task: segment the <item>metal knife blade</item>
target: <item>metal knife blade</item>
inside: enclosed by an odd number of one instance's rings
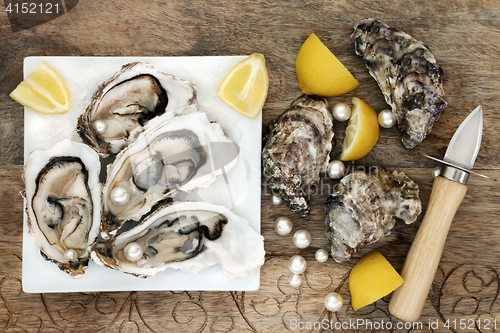
[[[454,134],[449,144],[443,160],[451,164],[470,170],[472,169],[480,147],[482,135],[483,119],[482,112],[482,108],[480,105],[473,110],[461,124]]]

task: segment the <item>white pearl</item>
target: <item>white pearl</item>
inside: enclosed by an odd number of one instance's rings
[[[289,278],[289,284],[293,287],[299,287],[301,285],[302,281],[302,279],[300,275],[296,274],[291,274]]]
[[[343,299],[341,295],[335,292],[333,292],[328,294],[325,298],[324,303],[326,308],[330,311],[335,312],[341,309],[343,305]]]
[[[287,217],[280,217],[275,220],[275,222],[274,226],[275,232],[279,235],[287,235],[292,231],[293,225],[292,221]]]
[[[94,126],[98,134],[102,134],[106,131],[107,127],[107,126],[105,122],[101,120],[98,120],[94,122]]]
[[[134,262],[137,261],[142,258],[143,254],[143,249],[141,245],[139,243],[135,242],[130,242],[132,243],[127,244],[124,249],[124,254],[127,260]]]
[[[341,121],[348,121],[351,115],[351,110],[350,106],[345,103],[338,103],[333,107],[332,114],[333,116],[336,120]]]
[[[113,189],[110,195],[111,200],[115,205],[122,206],[128,203],[128,202],[130,198],[128,191],[124,188],[118,186]]]
[[[345,173],[346,168],[343,162],[338,160],[333,160],[335,161],[330,162],[327,169],[327,172],[330,178],[335,179],[339,179],[343,177]]]
[[[295,246],[302,249],[308,247],[311,243],[312,238],[310,233],[306,230],[305,229],[301,229],[301,230],[296,231],[293,236],[293,242]]]
[[[281,202],[282,202],[280,197],[274,194],[273,193],[270,197],[270,201],[272,205],[276,206],[281,204]]]
[[[382,111],[381,111],[378,116],[378,121],[380,125],[381,126],[385,128],[389,128],[393,127],[396,123],[396,117],[392,112],[391,110],[387,109]]]
[[[324,249],[318,249],[315,254],[315,258],[318,262],[322,263],[326,262],[329,256],[328,252]]]
[[[302,256],[298,255],[295,255],[289,260],[288,267],[291,272],[295,274],[301,274],[306,270],[307,264],[305,260]]]
[[[66,251],[64,255],[64,258],[69,261],[73,261],[78,258],[78,255],[76,251],[72,249],[70,249]]]
[[[432,172],[433,176],[433,178],[435,178],[439,176],[441,172],[441,167],[437,166],[439,167],[435,167]]]

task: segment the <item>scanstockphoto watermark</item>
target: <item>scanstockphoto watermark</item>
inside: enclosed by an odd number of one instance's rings
[[[428,325],[421,322],[395,322],[380,320],[382,321],[374,321],[367,319],[351,319],[344,321],[335,321],[326,319],[316,322],[306,322],[295,319],[291,319],[289,327],[292,330],[300,330],[304,329],[313,330],[324,330],[328,329],[333,330],[392,330],[394,329],[399,330],[403,329],[408,330],[421,330],[431,328],[430,321]]]
[[[336,182],[334,185],[332,180],[324,177],[321,177],[319,181],[310,185],[306,188],[302,187],[297,187],[296,191],[296,195],[299,196],[304,197],[308,200],[315,196],[323,196],[328,195],[336,191],[340,183]],[[379,171],[379,167],[375,166],[355,166],[351,165],[346,167],[346,174],[356,171],[361,171],[369,175],[369,176],[373,175],[377,178]],[[280,194],[276,190],[272,188],[270,184],[268,179],[273,179],[272,175],[264,174],[264,181],[263,185],[264,189],[263,196],[269,196],[272,194]],[[264,173],[267,171],[263,170],[262,172]],[[351,186],[348,183],[347,186]]]
[[[364,319],[351,319],[343,321],[336,321],[325,319],[321,321],[310,322],[302,321],[295,319],[290,320],[289,327],[292,330],[300,330],[304,329],[313,330],[324,330],[328,329],[333,330],[371,330],[375,331],[384,330],[435,330],[443,328],[450,330],[468,330],[493,331],[497,329],[497,323],[496,319],[491,319],[485,318],[481,319],[475,318],[448,319],[444,322],[438,319],[428,319],[428,321],[408,322],[399,321],[395,322],[381,320],[376,322],[366,318]]]

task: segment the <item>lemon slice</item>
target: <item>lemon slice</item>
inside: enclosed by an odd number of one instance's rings
[[[236,111],[245,116],[252,119],[256,118],[261,111],[267,97],[269,82],[267,70],[265,64],[265,59],[263,55],[258,53],[254,53],[240,62],[230,70],[220,84],[217,90],[217,95],[223,102]]]
[[[338,96],[349,92],[359,86],[359,83],[347,69],[321,41],[313,32],[303,44],[297,56],[295,64],[298,86],[304,94],[311,95],[316,95],[325,97]]]
[[[379,134],[379,126],[377,114],[371,107],[360,99],[355,97],[352,98],[353,109],[346,129],[345,136],[342,148],[342,152],[339,159],[342,161],[348,161],[357,160],[368,154],[373,148],[378,140]]]
[[[349,287],[351,295],[352,306],[355,311],[380,299],[398,288],[404,282],[402,277],[396,271],[383,255],[376,251],[372,251],[360,259],[351,270],[349,278]]]
[[[68,112],[70,108],[70,95],[68,90],[64,81],[56,71],[45,62],[42,62],[24,81],[23,80],[9,96],[22,105],[38,112],[46,114],[62,114]]]

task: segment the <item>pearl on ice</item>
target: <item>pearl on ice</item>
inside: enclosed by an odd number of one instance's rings
[[[308,247],[311,243],[312,238],[310,233],[306,230],[305,229],[301,229],[301,230],[296,231],[293,236],[293,242],[295,246],[302,249]]]
[[[334,161],[330,162],[327,168],[327,172],[329,177],[333,179],[339,179],[343,177],[345,173],[346,168],[343,162],[339,160],[332,160]]]
[[[432,172],[433,176],[433,178],[435,178],[439,176],[441,172],[441,167],[437,166],[439,167],[435,167]]]
[[[274,194],[271,194],[270,199],[271,204],[275,206],[282,204],[280,203],[282,202],[280,197]]]
[[[302,277],[300,275],[296,274],[291,274],[289,278],[289,284],[293,287],[299,287],[301,285],[302,281]]]
[[[335,119],[339,121],[348,121],[351,115],[351,109],[349,105],[345,103],[338,103],[333,107],[332,112],[332,114]]]
[[[378,116],[378,121],[380,125],[381,126],[385,128],[389,128],[393,127],[396,123],[396,118],[392,111],[388,109],[381,111]]]
[[[64,255],[64,258],[69,261],[73,261],[78,258],[78,255],[76,251],[72,249],[70,249],[66,251]]]
[[[298,255],[294,255],[289,261],[288,266],[289,269],[292,273],[297,274],[301,274],[306,270],[307,264],[305,260],[302,256]]]
[[[293,225],[292,221],[287,217],[280,217],[275,220],[275,222],[274,226],[275,232],[279,235],[287,235],[292,231]]]
[[[315,258],[318,262],[322,263],[326,262],[329,256],[328,252],[324,249],[318,249],[315,254]]]
[[[107,127],[105,122],[101,120],[98,120],[94,122],[94,126],[98,134],[102,134],[106,131]]]
[[[139,243],[135,242],[130,242],[132,243],[127,244],[124,249],[124,254],[127,260],[134,262],[137,261],[142,258],[143,254],[143,249],[141,245]]]
[[[326,308],[330,311],[335,312],[341,309],[343,305],[343,299],[341,295],[335,292],[333,292],[328,294],[325,298],[324,303]]]
[[[118,186],[113,189],[110,195],[111,200],[115,205],[122,206],[128,203],[128,202],[130,198],[128,191],[124,188]]]

